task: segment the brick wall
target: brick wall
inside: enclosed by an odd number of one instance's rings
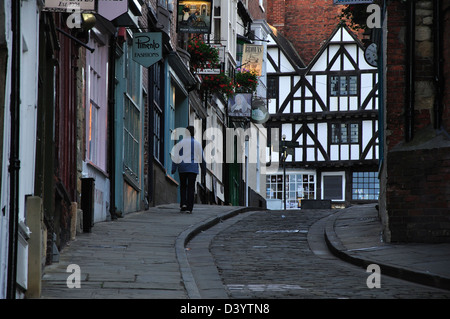
[[[387,162],[389,169],[389,175],[387,187],[387,204],[389,211],[389,221],[392,242],[450,242],[450,218],[449,214],[450,208],[450,147],[431,150],[427,149],[421,150],[392,152],[389,156]]]
[[[434,106],[437,97],[435,87],[433,69],[434,62],[433,13],[433,2],[429,0],[416,0],[415,23],[416,38],[415,42],[414,115],[413,137],[411,141],[405,141],[405,132],[407,81],[407,37],[408,33],[407,22],[408,3],[393,1],[388,3],[387,12],[387,34],[385,74],[386,78],[385,125],[385,151],[381,185],[385,185],[385,199],[381,197],[380,214],[386,226],[385,233],[390,241],[397,242],[450,242],[450,139],[447,134],[435,129]],[[442,52],[444,59],[443,71],[445,80],[449,78],[449,43],[448,39],[449,25],[449,13],[442,10],[446,18],[442,20],[443,40]],[[448,133],[449,123],[449,94],[450,82],[446,80],[443,92],[443,127]]]
[[[248,1],[248,10],[253,20],[259,20],[266,19],[266,15],[268,11],[268,9],[267,5],[268,5],[267,0],[261,0],[263,1],[258,0],[254,0],[252,1]],[[262,3],[262,7],[261,9],[260,2]]]
[[[267,15],[267,22],[276,28],[281,32],[283,33],[284,32],[285,20],[285,0],[268,0],[268,7],[269,11],[267,12],[271,13]]]
[[[340,21],[337,17],[343,6],[335,6],[331,0],[269,0],[270,14],[268,14],[268,23],[274,26],[286,37],[291,41],[299,53],[305,63],[308,64],[319,50],[321,46],[329,37]]]
[[[397,1],[390,3],[387,16],[387,25],[388,31],[387,36],[386,53],[387,57],[386,62],[386,77],[387,81],[386,90],[386,120],[385,127],[386,143],[387,149],[390,149],[404,140],[404,106],[406,91],[406,43],[405,39],[406,29],[406,6]]]

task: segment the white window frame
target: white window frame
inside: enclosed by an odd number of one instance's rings
[[[345,188],[346,182],[345,177],[345,173],[344,171],[341,171],[337,172],[322,172],[321,177],[321,198],[324,199],[324,177],[327,176],[342,176],[342,189],[341,198],[339,199],[331,199],[331,201],[344,201],[345,199]]]

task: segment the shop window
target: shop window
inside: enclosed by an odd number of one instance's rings
[[[353,172],[352,177],[352,200],[378,200],[379,192],[379,181],[377,176],[377,172]]]
[[[290,174],[286,174],[286,183],[283,183],[283,174],[266,175],[266,199],[275,199],[284,200],[284,188],[286,184],[286,209],[297,209],[301,207],[301,199],[315,199],[316,190],[315,175],[313,174]]]

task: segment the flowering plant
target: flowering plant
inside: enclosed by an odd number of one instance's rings
[[[204,90],[210,90],[208,91],[213,92],[221,94],[225,99],[234,94],[235,87],[231,78],[224,73],[219,73],[221,74],[205,75],[203,78],[201,89]]]
[[[256,73],[247,69],[243,68],[238,68],[236,74],[235,73],[236,92],[247,93],[251,93],[255,91],[258,84],[258,78]]]
[[[365,30],[367,28],[366,21],[369,14],[366,12],[367,4],[356,4],[354,5],[348,5],[343,8],[339,16],[341,20],[348,22],[349,26],[355,30],[359,30],[361,29]]]
[[[194,69],[201,68],[209,68],[217,66],[219,63],[219,54],[217,49],[207,44],[203,41],[199,39],[194,39],[196,40],[191,40],[188,44],[188,52],[191,57],[190,61],[191,65]]]

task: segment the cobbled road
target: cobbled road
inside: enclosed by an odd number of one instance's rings
[[[357,299],[378,298],[390,299],[407,298],[450,298],[450,292],[386,276],[381,275],[381,287],[369,289],[366,282],[370,274],[364,269],[345,262],[331,255],[326,248],[323,235],[323,229],[326,218],[332,214],[332,210],[304,210],[302,211],[268,211],[252,213],[235,221],[225,221],[224,225],[216,226],[205,232],[199,240],[209,238],[210,242],[209,251],[215,263],[229,298],[262,298],[266,299],[279,298],[326,298],[330,299],[347,298]],[[201,275],[193,269],[197,280],[202,281]],[[190,246],[195,251],[197,245],[194,239]]]

